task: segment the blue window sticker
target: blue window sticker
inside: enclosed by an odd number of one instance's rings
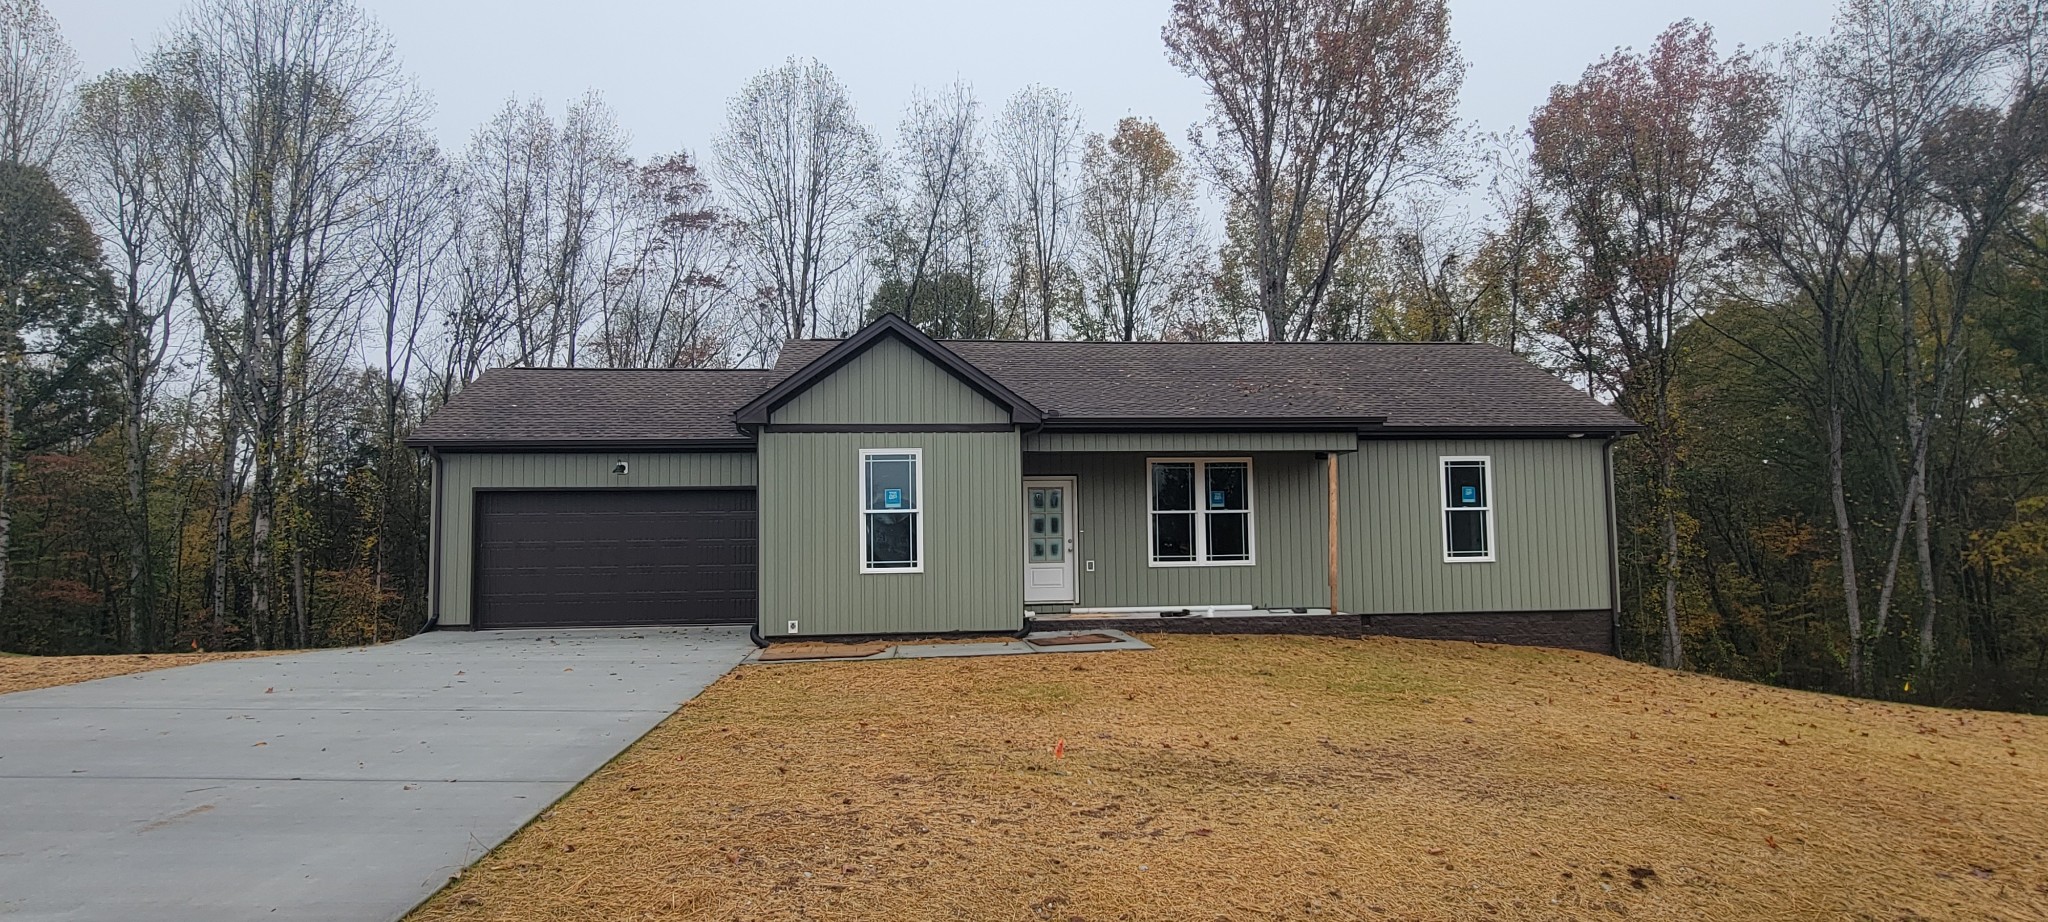
[[[1211,508],[1224,508],[1227,504],[1225,491],[1217,490],[1210,491],[1210,504]]]
[[[1461,503],[1469,505],[1476,504],[1477,500],[1477,487],[1472,485],[1466,485],[1460,487],[1461,493]]]
[[[893,509],[902,508],[904,504],[903,499],[903,490],[899,488],[885,488],[883,492],[883,508]]]

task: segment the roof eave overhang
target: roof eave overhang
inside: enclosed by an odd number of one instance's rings
[[[684,439],[441,439],[416,437],[404,441],[407,446],[416,450],[429,450],[445,453],[525,453],[601,452],[722,452],[755,450],[755,440],[748,437]]]
[[[1361,432],[1361,437],[1384,439],[1452,438],[1579,438],[1612,439],[1634,434],[1641,431],[1643,427],[1633,424],[1618,425],[1611,422],[1587,425],[1565,425],[1555,424],[1496,426],[1391,426]]]
[[[741,429],[751,431],[766,424],[775,410],[846,364],[886,337],[896,337],[992,401],[1007,408],[1012,424],[1029,427],[1039,425],[1044,415],[1037,407],[979,368],[937,342],[896,314],[889,312],[830,349],[735,411],[734,420]]]
[[[1355,417],[1067,417],[1054,416],[1043,419],[1042,431],[1055,432],[1358,432],[1376,431],[1386,422],[1383,416]]]

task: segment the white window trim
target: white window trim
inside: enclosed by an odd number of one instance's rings
[[[1149,566],[1154,568],[1229,567],[1255,566],[1257,562],[1256,513],[1256,475],[1251,457],[1168,457],[1147,457],[1144,469],[1144,486],[1146,498],[1147,542],[1146,552]],[[1210,463],[1243,463],[1246,470],[1246,506],[1242,512],[1246,515],[1248,559],[1242,560],[1216,561],[1207,560],[1207,530],[1204,526],[1207,511],[1201,502],[1206,476],[1206,465]],[[1157,514],[1171,514],[1154,509],[1153,466],[1159,463],[1191,463],[1196,465],[1195,509],[1186,511],[1196,515],[1195,535],[1196,560],[1187,561],[1163,561],[1156,558],[1156,530]]]
[[[925,505],[924,466],[920,447],[896,449],[862,449],[859,453],[856,502],[857,512],[856,532],[858,540],[857,557],[860,574],[917,574],[925,572],[927,520]],[[914,531],[916,560],[914,567],[869,567],[867,555],[869,546],[868,517],[871,512],[907,511],[916,514]],[[869,510],[866,501],[868,490],[868,458],[878,455],[908,455],[913,458],[915,507],[907,510]]]
[[[1439,463],[1437,516],[1441,532],[1441,547],[1444,563],[1496,563],[1499,540],[1495,525],[1496,496],[1493,481],[1493,464],[1490,456],[1440,456]],[[1483,509],[1488,552],[1482,556],[1453,556],[1448,513],[1469,507],[1449,506],[1448,497],[1450,465],[1460,463],[1481,463],[1486,502]]]

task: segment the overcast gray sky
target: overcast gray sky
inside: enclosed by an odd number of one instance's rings
[[[838,72],[870,126],[889,139],[913,88],[967,78],[990,110],[1027,83],[1044,83],[1074,94],[1092,130],[1105,130],[1127,113],[1153,117],[1177,140],[1204,114],[1201,87],[1168,65],[1159,36],[1169,0],[1035,0],[1000,4],[946,0],[635,2],[611,0],[361,0],[392,34],[408,66],[436,101],[435,126],[445,146],[459,150],[473,129],[510,96],[540,96],[555,108],[587,89],[598,89],[618,112],[641,157],[686,147],[702,156],[722,121],[725,101],[750,76],[792,55],[817,57]],[[1466,117],[1490,131],[1519,127],[1553,84],[1573,79],[1597,57],[1621,45],[1645,46],[1667,23],[1688,17],[1712,22],[1724,44],[1757,46],[1828,27],[1832,0],[1452,0],[1453,33],[1471,66],[1462,98]],[[132,65],[184,0],[46,0],[89,74]]]

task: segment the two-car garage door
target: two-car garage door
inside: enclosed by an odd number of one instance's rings
[[[475,590],[473,616],[477,628],[506,628],[749,623],[756,619],[757,517],[753,490],[712,490],[623,490],[479,492],[476,496]]]

